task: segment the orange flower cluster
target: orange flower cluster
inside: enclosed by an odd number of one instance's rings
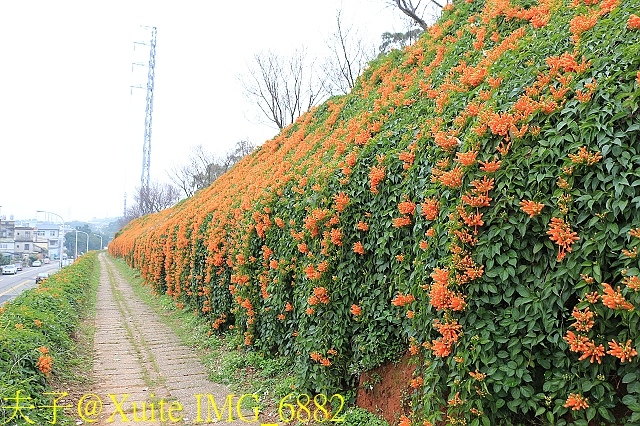
[[[423,386],[424,384],[424,379],[421,377],[419,376],[411,380],[410,381],[410,387],[417,389]]]
[[[358,254],[363,255],[365,254],[365,250],[363,245],[362,242],[359,241],[355,243],[354,242],[353,251]]]
[[[334,200],[336,209],[338,212],[342,212],[350,200],[348,196],[343,192],[340,192],[340,193],[334,196]]]
[[[487,173],[495,173],[500,167],[501,162],[496,159],[492,161],[483,162],[479,162],[481,170]]]
[[[399,421],[398,426],[411,426],[411,420],[405,415],[401,415]]]
[[[382,166],[373,166],[369,173],[370,187],[372,193],[377,194],[378,192],[377,185],[384,179],[385,175],[385,168]]]
[[[599,152],[590,153],[584,145],[579,149],[577,154],[568,154],[569,157],[574,164],[579,165],[585,165],[590,166],[600,161],[602,157]]]
[[[622,282],[629,288],[632,290],[636,291],[640,291],[640,277],[636,276],[631,276],[629,277],[624,277]]]
[[[530,218],[532,218],[541,213],[542,210],[544,206],[544,204],[535,202],[531,200],[522,200],[520,203],[521,206],[521,210],[526,213],[529,214]]]
[[[417,144],[413,143],[408,146],[409,152],[405,151],[401,152],[398,156],[401,161],[403,161],[403,168],[404,170],[408,170],[414,162],[415,158],[415,153],[416,145]]]
[[[357,226],[356,226],[358,230],[364,231],[368,231],[369,229],[369,225],[366,223],[361,221],[359,222],[358,222]]]
[[[470,166],[474,164],[475,164],[478,152],[471,150],[473,151],[468,151],[463,153],[459,152],[456,153],[456,157],[455,161],[459,162],[462,166]]]
[[[398,208],[401,214],[406,215],[410,215],[414,214],[416,206],[416,204],[415,203],[408,200],[404,201],[403,201],[398,204]]]
[[[594,318],[594,313],[588,307],[583,310],[579,310],[574,308],[572,315],[575,319],[575,323],[572,325],[577,331],[581,331],[585,332],[590,331],[594,324],[593,316]]]
[[[596,363],[601,364],[601,359],[605,354],[603,345],[596,346],[595,342],[582,334],[576,334],[571,331],[567,331],[567,335],[563,338],[569,344],[571,352],[581,352],[582,354],[579,359],[581,361],[589,358],[591,363],[598,362]]]
[[[630,29],[640,29],[640,16],[638,16],[634,14],[632,14],[629,18],[627,23],[627,27]]]
[[[450,309],[454,311],[459,311],[464,309],[466,305],[464,298],[461,294],[457,294],[449,289],[449,270],[447,269],[435,268],[431,275],[434,282],[430,287],[430,303],[438,310],[443,310]]]
[[[315,287],[313,291],[313,295],[308,298],[308,304],[312,306],[319,303],[328,304],[330,300],[327,289],[323,287]]]
[[[48,375],[52,372],[53,359],[49,354],[48,348],[44,347],[40,347],[39,350],[41,354],[38,359],[36,366],[43,374]]]
[[[630,340],[623,344],[622,342],[618,343],[614,339],[608,343],[610,349],[607,353],[618,358],[623,362],[627,361],[631,362],[633,358],[638,355],[638,352],[634,349],[632,345],[632,341]]]
[[[448,343],[454,343],[458,341],[462,327],[456,320],[454,320],[449,322],[441,323],[438,319],[434,319],[434,326],[442,336],[443,342]]]
[[[411,225],[411,218],[408,216],[400,216],[402,217],[394,218],[392,222],[393,223],[393,227],[400,228],[402,227]]]
[[[463,170],[457,164],[454,168],[449,171],[445,172],[433,167],[432,171],[435,175],[438,171],[440,174],[439,179],[440,183],[446,187],[451,188],[458,188],[462,185],[462,181],[464,174]]]
[[[350,311],[352,315],[357,316],[361,315],[362,311],[361,307],[355,304],[352,304]]]
[[[559,246],[559,252],[557,258],[558,261],[562,261],[568,252],[572,252],[572,245],[581,238],[577,237],[577,233],[572,231],[569,224],[562,219],[561,218],[553,217],[550,224],[550,228],[547,232],[551,240]]]
[[[414,296],[410,294],[405,295],[402,293],[397,294],[392,301],[393,305],[398,307],[405,306],[415,301],[415,297]]]
[[[612,288],[608,283],[601,283],[604,288],[604,293],[602,296],[602,301],[604,305],[611,309],[621,309],[630,311],[634,309],[634,305],[627,301],[624,297],[621,292],[620,287],[617,287],[617,291]]]
[[[579,394],[571,393],[567,399],[566,403],[564,405],[565,408],[570,408],[574,411],[585,409],[589,408],[588,402],[587,398],[586,398]]]
[[[440,205],[439,201],[434,198],[428,198],[423,201],[420,205],[421,209],[421,213],[427,220],[432,221],[436,219],[439,213]]]
[[[322,365],[327,367],[331,365],[331,361],[327,358],[323,357],[320,353],[316,352],[311,352],[310,354],[310,358],[315,361],[320,363]]]

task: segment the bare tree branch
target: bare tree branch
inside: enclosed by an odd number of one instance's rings
[[[387,0],[389,4],[392,4],[410,18],[417,24],[425,31],[428,29],[429,25],[425,19],[424,14],[427,6],[425,5],[422,11],[420,10],[421,6],[422,0],[416,0],[415,2],[412,0]],[[427,4],[431,3],[435,5],[442,10],[443,4],[438,1],[434,0],[428,0]]]
[[[349,93],[355,85],[357,77],[361,74],[368,62],[375,57],[374,49],[366,45],[362,38],[352,31],[352,27],[345,28],[342,19],[342,13],[339,9],[336,14],[336,27],[335,31],[327,42],[332,54],[323,67],[324,72],[326,76],[330,92],[334,94],[338,93],[345,94]]]
[[[310,71],[314,63],[308,63],[305,49],[299,49],[288,59],[283,59],[273,52],[260,53],[255,55],[253,65],[249,67],[249,76],[242,76],[240,80],[247,98],[255,103],[262,114],[267,120],[282,129],[293,122],[299,116],[320,101],[325,94],[323,82]]]

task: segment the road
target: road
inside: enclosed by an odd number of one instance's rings
[[[35,280],[38,273],[43,272],[48,272],[52,274],[60,269],[60,261],[52,261],[51,263],[43,265],[40,267],[25,267],[15,275],[0,275],[0,305],[6,301],[13,299],[23,292],[24,290],[36,287]]]

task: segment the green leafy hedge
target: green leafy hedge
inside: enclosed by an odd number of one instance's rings
[[[80,309],[84,305],[90,278],[97,266],[97,255],[93,252],[81,257],[73,264],[52,275],[33,289],[27,290],[10,302],[3,305],[0,310],[0,424],[29,424],[26,417],[34,424],[47,424],[53,420],[52,409],[46,407],[51,405],[51,383],[60,372],[59,366],[76,357],[74,344],[71,337],[78,325]],[[56,421],[60,425],[64,420],[62,410],[58,410]],[[23,408],[16,411],[17,405]],[[29,409],[30,404],[36,408]]]
[[[179,305],[208,316],[215,330],[233,329],[244,335],[246,346],[269,354],[289,356],[296,366],[298,390],[329,393],[356,386],[359,374],[409,350],[416,364],[411,411],[401,418],[401,424],[528,424],[537,423],[586,425],[590,420],[612,423],[640,422],[640,382],[637,349],[640,343],[637,247],[640,242],[640,124],[638,100],[640,96],[640,2],[608,0],[470,0],[448,4],[438,22],[414,45],[373,61],[348,96],[334,98],[306,114],[208,188],[174,208],[130,223],[109,246],[112,254],[124,257],[156,290],[172,295]]]

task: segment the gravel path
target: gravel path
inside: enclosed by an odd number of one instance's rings
[[[205,370],[194,351],[181,343],[179,339],[133,291],[126,279],[120,274],[107,254],[103,253],[99,256],[101,271],[97,298],[95,328],[95,355],[94,374],[96,385],[95,394],[103,404],[100,415],[95,415],[97,398],[88,396],[80,405],[86,420],[98,419],[93,425],[123,425],[140,424],[149,425],[172,424],[261,425],[251,411],[243,411],[244,421],[237,414],[238,396],[234,398],[231,412],[225,403],[229,394],[227,387],[209,381]],[[251,398],[245,398],[245,404],[251,402]]]

